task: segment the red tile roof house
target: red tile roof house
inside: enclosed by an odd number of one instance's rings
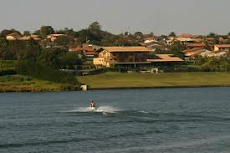
[[[228,43],[230,41],[227,39],[222,38],[224,37],[219,37],[219,42],[222,43]]]
[[[91,46],[73,46],[69,48],[69,51],[72,52],[79,52],[83,53],[86,57],[86,59],[92,61],[95,56],[97,53],[95,49]]]
[[[215,44],[215,38],[211,37],[207,37],[206,39],[205,37],[205,42],[206,42],[210,45],[211,43],[211,45]]]
[[[67,37],[67,35],[65,34],[51,34],[47,35],[47,38],[51,40],[51,41],[55,41],[58,37]]]
[[[215,51],[211,51],[204,49],[199,48],[196,48],[192,49],[188,49],[183,51],[183,54],[184,52],[186,57],[185,58],[186,61],[189,61],[195,58],[195,56],[198,56],[199,55],[203,57],[218,57],[225,56],[228,52],[229,51],[221,50]]]
[[[216,44],[218,45],[214,45],[214,51],[230,51],[230,44]]]
[[[15,40],[19,40],[22,36],[22,35],[15,32],[14,33],[8,34],[6,37],[6,39],[10,41]]]
[[[33,35],[29,36],[35,40],[40,40],[42,39],[38,36],[40,35],[31,34]]]
[[[176,41],[178,41],[185,44],[190,43],[196,42],[196,39],[194,39],[198,37],[197,36],[189,34],[183,34],[181,35],[180,35],[176,37]]]
[[[185,59],[186,61],[190,61],[194,59],[195,57],[196,56],[201,55],[205,53],[210,53],[212,52],[203,48],[194,48],[192,49],[187,49],[183,51],[182,51],[185,55]]]
[[[163,45],[157,42],[152,42],[150,43],[140,43],[141,46],[146,47],[153,51],[154,51],[158,48],[163,49],[168,48]]]
[[[187,46],[189,49],[198,48],[205,48],[205,44],[203,43],[191,43],[187,44]]]
[[[40,38],[36,37],[37,38],[33,37],[35,35],[28,36],[24,36],[17,33],[12,33],[6,36],[6,38],[7,40],[12,41],[16,40],[27,41],[31,39],[38,40],[40,40]]]

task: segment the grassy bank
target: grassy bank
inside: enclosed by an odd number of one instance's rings
[[[34,79],[30,77],[19,75],[11,75],[7,76],[1,76],[0,79],[0,92],[32,92],[51,91],[55,91],[70,90],[74,90],[72,86],[68,84],[63,84],[55,83],[47,81],[40,80]]]
[[[145,74],[135,73],[131,74],[113,73],[107,73],[98,75],[77,77],[78,79],[81,83],[89,85],[89,88],[93,89],[124,88],[134,88],[167,87],[205,87],[226,86],[230,86],[230,73],[209,73],[205,72],[207,73],[174,73],[152,74]]]

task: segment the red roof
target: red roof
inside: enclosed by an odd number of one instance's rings
[[[213,41],[216,39],[212,37],[207,37],[209,38],[205,38],[206,40]]]
[[[72,47],[71,46],[70,51],[86,51],[92,52],[96,51],[92,48],[90,47],[86,47],[74,46],[76,47]]]
[[[220,50],[216,51],[214,51],[212,52],[216,54],[221,53],[228,53],[228,51],[225,51]]]
[[[220,44],[216,45],[213,45],[219,48],[230,48],[230,44]]]
[[[94,55],[97,54],[93,51],[87,51],[86,50],[85,55]]]
[[[193,35],[189,34],[182,34],[177,37],[189,38],[194,37]]]
[[[155,58],[147,59],[148,62],[183,62],[184,60],[178,57],[175,57],[171,54],[155,54],[157,58]]]
[[[185,53],[192,52],[196,52],[201,51],[206,49],[200,48],[194,48],[192,49],[187,49],[181,52]]]
[[[201,43],[191,43],[186,46],[190,47],[205,47],[205,44]]]

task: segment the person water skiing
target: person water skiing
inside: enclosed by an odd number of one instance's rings
[[[95,104],[93,100],[90,104],[91,109],[93,107],[95,107]]]

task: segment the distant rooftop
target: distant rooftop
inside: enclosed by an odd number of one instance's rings
[[[183,62],[184,60],[178,57],[175,57],[171,54],[156,54],[154,55],[158,58],[149,59],[146,61],[151,62]]]
[[[220,44],[216,45],[213,45],[219,48],[226,48],[230,47],[230,44]]]
[[[132,47],[134,46],[130,47],[101,47],[104,49],[110,52],[148,52],[152,50],[149,50],[149,49],[145,47],[138,46]]]

